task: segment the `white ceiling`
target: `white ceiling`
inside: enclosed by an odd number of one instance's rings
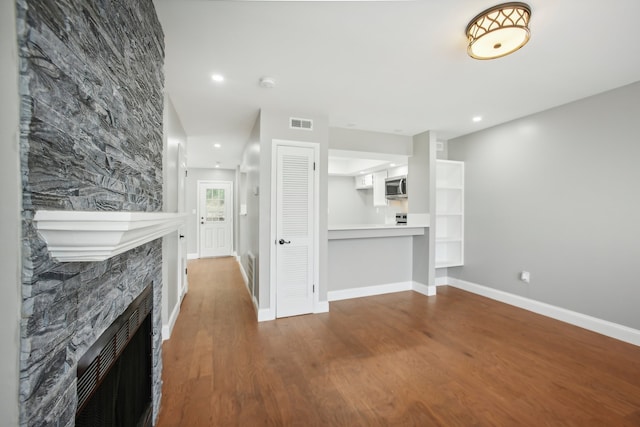
[[[331,126],[410,135],[434,129],[442,141],[640,80],[640,52],[636,22],[640,14],[640,0],[531,0],[531,40],[525,47],[510,56],[490,61],[475,61],[466,55],[465,26],[477,13],[500,2],[489,0],[358,1],[276,2],[266,1],[154,0],[165,33],[166,53],[166,87],[191,141],[212,151],[210,162],[199,155],[197,160],[212,165],[219,161],[222,167],[234,168],[260,108],[280,109],[294,115],[327,114]],[[266,75],[275,79],[276,88],[262,89],[257,82]],[[220,84],[212,82],[211,73],[222,73],[227,80]],[[220,142],[224,149],[210,150],[213,142]],[[484,118],[479,124],[470,119],[478,114]]]

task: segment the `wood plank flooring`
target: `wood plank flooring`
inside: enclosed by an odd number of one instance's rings
[[[407,292],[330,303],[331,313],[286,318],[258,324],[234,258],[195,260],[189,263],[189,290],[170,340],[164,343],[163,401],[157,426],[524,426],[640,426],[640,348],[450,287],[439,287],[435,298]]]

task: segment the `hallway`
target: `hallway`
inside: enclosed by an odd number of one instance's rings
[[[171,340],[164,342],[163,398],[158,427],[237,426],[480,426],[599,425],[640,426],[640,348],[450,287],[439,287],[437,297],[426,297],[411,291],[331,303],[331,313],[286,318],[258,324],[234,257],[191,261],[189,265],[189,292],[184,301]]]

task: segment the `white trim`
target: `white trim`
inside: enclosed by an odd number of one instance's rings
[[[176,304],[171,314],[169,319],[168,324],[162,326],[162,341],[169,340],[174,327],[180,311],[181,300],[176,303]]]
[[[470,292],[546,316],[558,320],[616,339],[635,345],[640,346],[640,330],[635,329],[566,309],[520,296],[459,279],[447,277],[448,285]]]
[[[275,312],[276,311],[273,311],[269,308],[259,308],[257,311],[257,318],[258,322],[271,321],[276,319]],[[255,301],[254,304],[257,304],[257,301]]]
[[[432,296],[436,295],[436,286],[430,286],[414,281],[412,283],[412,290],[426,296]]]
[[[236,261],[238,263],[240,272],[245,285],[251,296],[251,292],[249,288],[248,276],[239,258],[237,258]]]
[[[315,314],[320,313],[326,313],[330,311],[329,306],[329,301],[327,300],[325,301],[318,301],[318,302],[314,308],[314,312]]]
[[[408,281],[406,282],[397,282],[393,283],[369,286],[332,291],[328,291],[328,301],[336,301],[364,297],[379,295],[390,293],[408,291],[414,291],[427,296],[431,296],[436,295],[436,286],[428,286],[415,281]]]
[[[313,149],[315,166],[314,175],[314,239],[313,247],[314,255],[314,283],[316,287],[316,291],[314,294],[314,304],[313,313],[322,308],[319,299],[320,282],[319,277],[320,262],[319,257],[320,230],[319,226],[320,186],[320,176],[319,172],[321,169],[319,144],[312,142],[305,142],[273,139],[271,147],[271,188],[270,201],[271,207],[270,211],[271,215],[270,233],[270,267],[269,282],[270,300],[269,309],[260,309],[258,315],[258,321],[268,320],[272,320],[276,318],[276,290],[277,276],[276,255],[275,257],[276,247],[271,242],[275,242],[276,238],[276,223],[277,169],[277,147],[281,145],[288,146],[311,148]],[[269,315],[265,314],[261,317],[260,312],[263,310],[269,310]]]
[[[256,312],[257,320],[259,322],[275,320],[275,314],[268,308],[259,308],[258,302],[256,297],[252,295],[250,290],[248,286],[248,277],[241,263],[238,261],[239,266],[242,277],[245,284],[245,287],[252,301],[255,312]]]
[[[187,260],[199,259],[199,253],[195,252],[197,253],[188,253],[187,256]]]
[[[446,276],[441,276],[443,277],[436,277],[435,280],[435,285],[438,286],[443,286],[448,284],[450,279]]]
[[[329,301],[336,301],[348,299],[364,297],[384,294],[412,290],[412,286],[413,282],[408,281],[406,282],[400,282],[354,288],[345,289],[341,290],[329,291],[327,295]]]
[[[187,214],[179,213],[151,212],[77,211],[52,211],[42,210],[36,212],[34,218],[37,230],[44,238],[51,256],[60,262],[75,262],[102,261],[127,251],[175,231],[180,227],[184,225]]]

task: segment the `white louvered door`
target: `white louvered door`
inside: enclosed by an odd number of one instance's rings
[[[277,145],[276,223],[276,264],[277,268],[276,299],[276,318],[311,313],[314,305],[313,290],[314,266],[314,188],[314,150],[311,148]]]

